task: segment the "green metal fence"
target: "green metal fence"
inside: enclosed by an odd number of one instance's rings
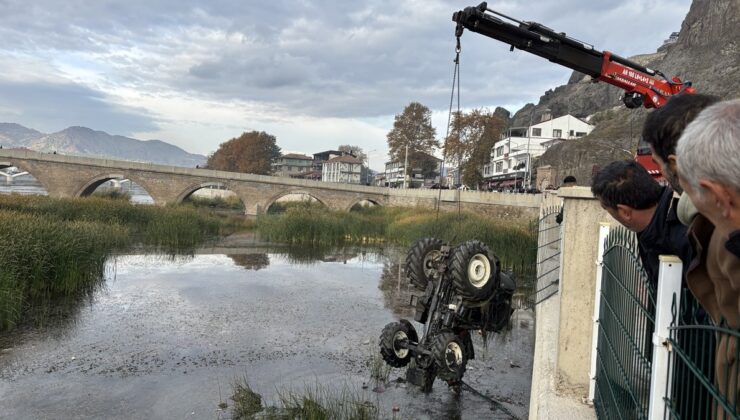
[[[640,262],[635,234],[621,228],[612,228],[604,242],[604,247],[598,306],[599,310],[595,373],[594,404],[598,419],[648,419],[650,380],[652,364],[652,335],[655,323],[655,286],[650,284]]]
[[[666,405],[665,418],[676,419],[740,419],[738,408],[738,381],[740,374],[737,363],[740,359],[740,331],[730,329],[723,323],[718,326],[714,326],[710,318],[695,300],[689,291],[684,289],[680,301],[680,308],[676,311],[674,298],[673,322],[669,330],[670,365],[673,371],[668,393],[665,399]]]
[[[635,234],[624,229],[602,226],[600,238],[600,276],[597,280],[597,300],[595,306],[595,357],[592,361],[592,385],[590,393],[598,419],[720,419],[740,419],[740,367],[740,331],[731,329],[723,321],[717,326],[685,287],[680,260],[671,256],[661,256],[659,278],[656,285],[650,282],[641,266]]]
[[[540,218],[533,223],[531,234],[537,238],[537,261],[535,272],[531,273],[531,279],[517,278],[518,286],[524,293],[519,300],[517,308],[532,309],[538,304],[557,294],[559,290],[559,277],[561,246],[561,225],[559,219],[562,214],[562,204],[542,208],[540,212]]]

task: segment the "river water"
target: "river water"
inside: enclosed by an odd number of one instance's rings
[[[12,182],[8,183],[5,176],[0,175],[0,194],[42,195],[47,195],[46,191],[36,178],[29,174],[25,174],[13,178]],[[135,183],[130,181],[126,181],[119,184],[117,190],[130,196],[130,202],[138,204],[153,204],[153,200],[149,194],[141,187]],[[98,187],[101,190],[113,188],[113,183],[110,181]]]
[[[412,318],[407,302],[412,290],[399,275],[399,253],[385,250],[340,250],[313,257],[305,255],[298,257],[268,249],[205,249],[194,256],[171,258],[153,255],[122,255],[109,260],[105,286],[72,312],[42,328],[26,328],[0,336],[0,419],[227,419],[230,411],[217,408],[220,401],[228,401],[234,379],[246,376],[251,386],[269,402],[276,402],[279,390],[299,390],[319,384],[330,389],[352,388],[379,407],[381,418],[393,418],[392,407],[399,406],[398,419],[511,418],[480,397],[466,392],[457,397],[438,380],[432,393],[425,396],[409,385],[392,381],[404,374],[398,369],[391,371],[390,382],[379,388],[370,378],[369,359],[378,354],[377,339],[384,325],[402,316]],[[497,400],[518,418],[527,418],[533,347],[533,318],[531,312],[521,310],[514,313],[512,330],[490,339],[486,348],[479,339],[475,339],[477,359],[470,362],[465,378],[469,384]]]

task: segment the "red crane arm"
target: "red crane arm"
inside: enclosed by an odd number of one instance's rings
[[[517,20],[488,8],[484,2],[475,7],[468,7],[453,14],[453,20],[457,23],[456,34],[459,38],[465,29],[473,31],[509,44],[512,50],[517,48],[545,58],[553,62],[591,76],[594,81],[602,81],[625,90],[623,101],[628,108],[636,108],[642,106],[649,108],[658,108],[665,104],[670,97],[681,92],[694,93],[690,82],[683,82],[677,77],[668,80],[662,73],[607,51],[598,51],[591,45],[567,36],[565,33],[558,33],[542,24]]]

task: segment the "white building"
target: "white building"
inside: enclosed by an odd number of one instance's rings
[[[367,170],[364,166],[362,160],[349,155],[335,156],[323,163],[322,168],[322,181],[327,182],[362,184],[367,176]]]
[[[418,151],[417,156],[417,167],[411,167],[408,176],[408,188],[415,188],[428,187],[432,185],[440,183],[440,175],[442,170],[443,164],[442,160],[432,155]],[[404,181],[405,169],[404,162],[398,161],[385,162],[385,180],[386,186],[398,188],[404,186]],[[426,172],[423,167],[427,168]]]
[[[404,178],[404,166],[403,162],[397,161],[391,161],[385,163],[385,179],[386,185],[392,187],[396,187],[403,186]]]
[[[483,175],[489,189],[520,187],[527,186],[527,179],[531,173],[531,164],[532,160],[542,155],[550,147],[565,140],[582,137],[590,133],[594,127],[580,119],[568,114],[557,118],[547,120],[529,127],[513,128],[509,129],[502,139],[496,143],[492,149],[490,162],[483,167]]]

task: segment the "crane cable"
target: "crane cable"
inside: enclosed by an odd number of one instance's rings
[[[458,119],[460,114],[460,56],[461,50],[460,35],[456,34],[456,41],[454,65],[452,84],[448,116],[445,139],[446,142],[450,133],[450,125],[452,121],[453,105],[455,96],[455,92],[457,92],[457,113]],[[443,153],[442,167],[440,173],[440,181],[437,204],[437,213],[436,217],[438,220],[441,204],[441,197],[442,191],[441,187],[442,175],[444,171],[447,154],[447,149],[445,146]],[[458,193],[458,217],[461,210],[459,192]],[[457,124],[458,135],[459,133],[459,124]],[[460,168],[458,166],[458,177]]]

